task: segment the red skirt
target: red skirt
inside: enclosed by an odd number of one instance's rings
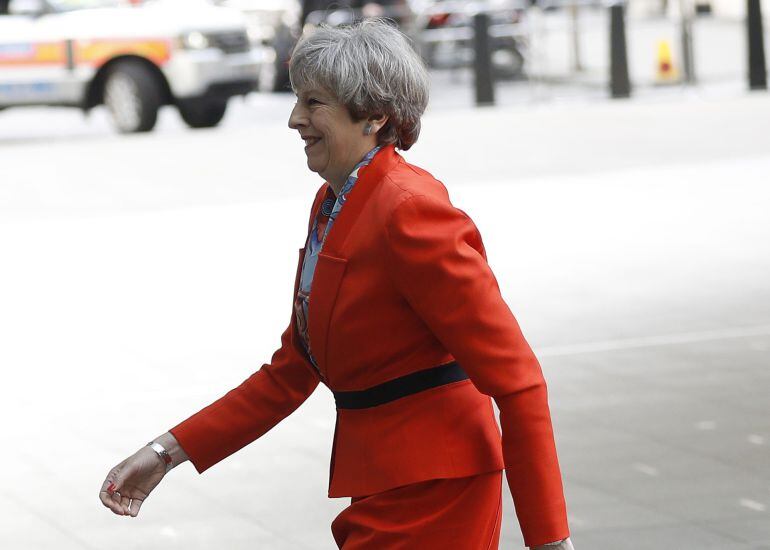
[[[502,511],[502,471],[494,471],[469,477],[431,480],[412,484],[368,496],[351,498],[351,504],[336,517],[331,526],[334,539],[341,550],[401,549],[442,550],[498,550]]]

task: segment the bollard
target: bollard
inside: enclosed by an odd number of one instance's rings
[[[627,54],[625,26],[624,7],[621,2],[617,2],[610,6],[611,13],[610,22],[610,89],[612,98],[628,98],[631,94],[631,85],[629,77]]]
[[[572,50],[573,57],[572,59],[574,72],[583,72],[583,66],[581,57],[580,28],[580,17],[579,6],[577,0],[572,0],[570,7],[571,20]]]
[[[681,35],[684,78],[685,83],[692,85],[696,83],[693,43],[692,22],[692,12],[682,8],[681,21]]]
[[[767,76],[761,7],[760,0],[747,0],[747,20],[748,42],[749,60],[748,58],[749,70],[749,86],[750,90],[767,90]]]
[[[478,13],[474,15],[474,47],[475,53],[474,68],[475,92],[476,104],[480,106],[485,105],[494,105],[495,101],[494,94],[494,89],[490,39],[489,34],[489,15],[486,13]]]

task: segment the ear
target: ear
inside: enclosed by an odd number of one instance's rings
[[[389,118],[388,115],[382,114],[376,114],[370,115],[367,119],[367,124],[371,125],[372,129],[372,134],[376,134],[387,122]]]

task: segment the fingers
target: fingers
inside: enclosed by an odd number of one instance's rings
[[[125,515],[121,503],[121,497],[120,493],[116,490],[110,496],[111,509],[118,515]]]
[[[152,486],[148,489],[144,489],[136,484],[145,480],[142,476],[147,477],[142,468],[142,462],[137,460],[132,456],[115,467],[110,471],[102,485],[99,495],[101,503],[117,515],[137,517],[142,504]]]
[[[100,500],[102,504],[116,514],[122,515],[122,510],[120,507],[120,503],[119,494],[116,501],[115,494],[116,489],[117,467],[109,473],[102,486],[99,495]]]
[[[133,517],[137,517],[138,514],[143,501],[142,499],[136,499],[136,498],[131,500],[130,511],[130,515]]]
[[[112,469],[103,483],[99,496],[102,503],[114,513],[118,515],[129,515],[130,511],[130,498],[121,494],[120,490],[128,472],[123,470],[124,462]]]
[[[100,499],[103,504],[117,515],[129,516],[136,517],[141,506],[142,499],[133,499],[127,496],[123,495],[117,490],[112,490],[111,484],[108,489],[100,492]]]
[[[100,492],[99,497],[103,505],[111,510],[114,514],[122,515],[122,511],[119,507],[119,505],[114,502],[111,495],[105,490]]]
[[[104,490],[100,491],[99,497],[103,505],[108,508],[114,513],[118,515],[125,515],[121,502],[121,497],[119,493],[111,489],[110,491]]]

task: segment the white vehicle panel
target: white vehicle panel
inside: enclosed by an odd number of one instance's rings
[[[81,87],[73,79],[73,75],[67,70],[66,55],[66,47],[60,34],[48,32],[48,21],[50,17],[33,18],[22,16],[0,16],[0,105],[6,106],[11,105],[45,103],[61,103],[71,101]]]
[[[254,78],[265,58],[265,53],[260,50],[254,50],[240,54],[233,54],[225,55],[218,51],[211,49],[195,52],[180,52],[172,58],[161,68],[166,76],[174,95],[180,98],[195,96],[203,93],[208,85],[237,80],[246,80]]]

